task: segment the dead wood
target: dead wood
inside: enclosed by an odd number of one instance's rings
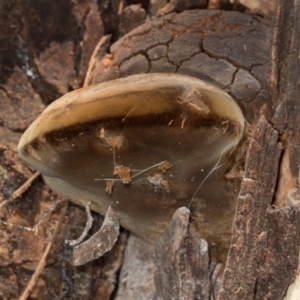
[[[299,223],[298,178],[300,159],[300,108],[298,96],[300,92],[299,35],[300,30],[299,1],[287,4],[279,0],[275,11],[268,13],[274,20],[243,14],[230,18],[228,13],[214,11],[210,13],[192,11],[179,14],[179,8],[162,1],[160,6],[154,1],[140,1],[141,7],[123,11],[119,6],[128,7],[126,1],[31,1],[18,1],[1,4],[0,61],[0,164],[1,202],[9,198],[17,188],[32,175],[32,171],[20,162],[16,153],[16,147],[21,134],[46,106],[61,95],[91,81],[95,69],[105,80],[141,72],[157,72],[162,70],[198,76],[222,87],[238,100],[248,121],[253,125],[257,124],[247,156],[246,172],[242,183],[233,230],[232,242],[223,279],[223,287],[218,299],[282,299],[297,272],[299,248]],[[203,254],[201,266],[196,258],[198,238],[186,221],[177,241],[174,234],[178,228],[172,222],[168,231],[155,248],[133,236],[129,238],[123,262],[123,255],[128,233],[122,230],[118,243],[109,254],[96,261],[80,267],[73,267],[71,248],[63,242],[78,237],[85,227],[86,217],[84,209],[71,204],[66,218],[47,258],[43,270],[30,294],[31,299],[80,299],[84,293],[84,299],[134,299],[175,296],[192,297],[202,295],[203,300],[208,294],[207,252]],[[57,216],[43,224],[37,235],[25,229],[34,227],[44,211],[58,199],[38,178],[28,190],[1,210],[0,251],[0,299],[19,299],[35,271],[54,228]],[[117,39],[135,26],[131,26],[130,18],[134,18],[134,25],[144,22],[144,10],[147,17],[154,19],[159,10],[166,15],[146,30],[136,29],[131,39]],[[98,68],[90,69],[89,81],[85,76],[92,53],[102,37],[102,42],[94,56]],[[198,33],[195,25],[187,26],[195,14],[203,15],[203,25]],[[233,9],[229,1],[209,1],[210,5],[220,8]],[[194,280],[195,276],[201,283],[186,291],[187,279]],[[101,226],[102,220],[94,214],[96,229]],[[260,51],[249,51],[251,45],[259,46]],[[196,63],[199,56],[205,58],[202,65]],[[182,44],[188,45],[187,50],[180,52]],[[207,14],[213,15],[213,21],[208,21]],[[240,38],[232,42],[234,34]],[[226,32],[230,23],[232,30]],[[170,251],[162,252],[166,246]],[[247,56],[240,55],[244,50]],[[141,41],[144,36],[148,42]]]

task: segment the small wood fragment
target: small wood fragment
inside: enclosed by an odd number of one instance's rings
[[[114,300],[135,299],[149,299],[153,300],[156,298],[153,298],[155,290],[154,281],[154,273],[155,265],[153,259],[154,249],[154,245],[151,245],[147,242],[141,238],[133,234],[130,234],[126,247],[122,266],[120,274],[118,280],[118,289],[116,297]]]
[[[210,280],[211,286],[210,291],[211,295],[210,296],[210,300],[216,300],[218,297],[219,292],[222,286],[223,277],[224,265],[220,263],[211,262],[210,265],[211,273]]]
[[[111,41],[112,35],[110,34],[102,37],[99,42],[96,46],[91,56],[83,86],[85,87],[90,85],[92,83],[93,77],[93,73],[95,69],[95,66],[96,62],[103,58],[109,52],[109,48],[111,44]]]
[[[145,10],[140,6],[142,5],[130,5],[128,6],[127,6],[119,12],[120,17],[119,20],[119,38],[126,34],[143,23],[146,19],[146,14]]]
[[[37,223],[34,225],[33,230],[33,231],[37,232],[38,228],[48,214],[52,213],[55,210],[60,206],[64,204],[70,200],[68,199],[62,199],[57,201],[45,210],[42,215],[39,219]]]
[[[12,196],[8,199],[1,203],[1,206],[3,206],[21,196],[31,185],[34,180],[39,176],[40,176],[40,172],[37,171],[23,184],[15,191],[13,192]]]
[[[106,252],[110,251],[116,242],[119,235],[119,216],[117,212],[110,206],[108,210],[103,223],[99,231],[95,233],[92,237],[83,243],[73,248],[73,264],[76,266],[82,265],[87,263],[102,256]]]
[[[37,267],[28,284],[26,288],[23,292],[19,300],[25,300],[29,297],[32,290],[36,284],[39,277],[42,273],[43,272],[46,265],[46,260],[49,253],[57,235],[59,230],[60,229],[66,214],[67,210],[67,206],[65,206],[62,211],[60,215],[59,219],[55,226],[53,234],[50,241],[47,246],[41,258]]]
[[[154,275],[155,287],[156,289],[154,299],[172,299],[176,300],[191,299],[209,299],[210,290],[209,273],[209,260],[208,245],[206,241],[202,239],[199,234],[195,229],[192,224],[189,224],[190,212],[188,208],[182,207],[175,212],[171,221],[167,229],[155,244],[155,252],[154,256],[156,265],[156,270]]]
[[[74,246],[81,243],[87,235],[92,226],[93,222],[93,218],[91,214],[89,203],[82,201],[82,202],[85,207],[87,215],[87,219],[85,228],[81,235],[78,239],[72,240],[65,240],[65,243],[69,244],[70,246]]]

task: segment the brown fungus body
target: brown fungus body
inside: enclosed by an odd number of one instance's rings
[[[212,246],[213,257],[219,256],[228,245],[235,204],[234,197],[234,186],[225,179],[225,174],[233,167],[234,157],[231,152],[243,139],[245,128],[244,120],[241,110],[228,94],[216,87],[198,79],[178,74],[152,74],[135,75],[107,82],[74,91],[65,95],[50,105],[24,133],[18,147],[20,156],[27,162],[42,173],[48,185],[56,191],[72,197],[75,201],[82,200],[89,201],[93,210],[105,214],[110,205],[120,214],[121,225],[149,241],[154,241],[165,229],[175,210],[182,206],[191,207],[192,221]]]

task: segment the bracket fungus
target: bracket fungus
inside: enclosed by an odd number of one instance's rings
[[[245,122],[240,108],[226,92],[201,80],[188,76],[173,74],[138,74],[70,92],[48,106],[45,110],[31,125],[23,135],[18,147],[19,154],[25,161],[42,173],[45,180],[53,190],[71,196],[74,201],[78,203],[83,200],[91,203],[91,209],[105,215],[110,206],[118,212],[121,225],[152,243],[166,228],[175,210],[182,206],[190,207],[192,214],[192,221],[212,246],[215,257],[229,239],[235,204],[233,196],[234,192],[224,175],[233,167],[236,154],[233,150],[243,139],[245,131]]]

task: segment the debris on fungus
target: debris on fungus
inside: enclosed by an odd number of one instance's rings
[[[106,180],[105,183],[106,183],[105,192],[110,195],[112,194],[112,193],[114,182],[113,180]]]
[[[158,166],[158,169],[164,173],[165,173],[170,169],[172,165],[167,161],[166,161],[162,163]]]
[[[131,182],[131,178],[130,175],[131,169],[129,167],[125,167],[122,165],[116,165],[114,169],[114,171],[113,175],[118,175],[124,184],[129,184]]]

